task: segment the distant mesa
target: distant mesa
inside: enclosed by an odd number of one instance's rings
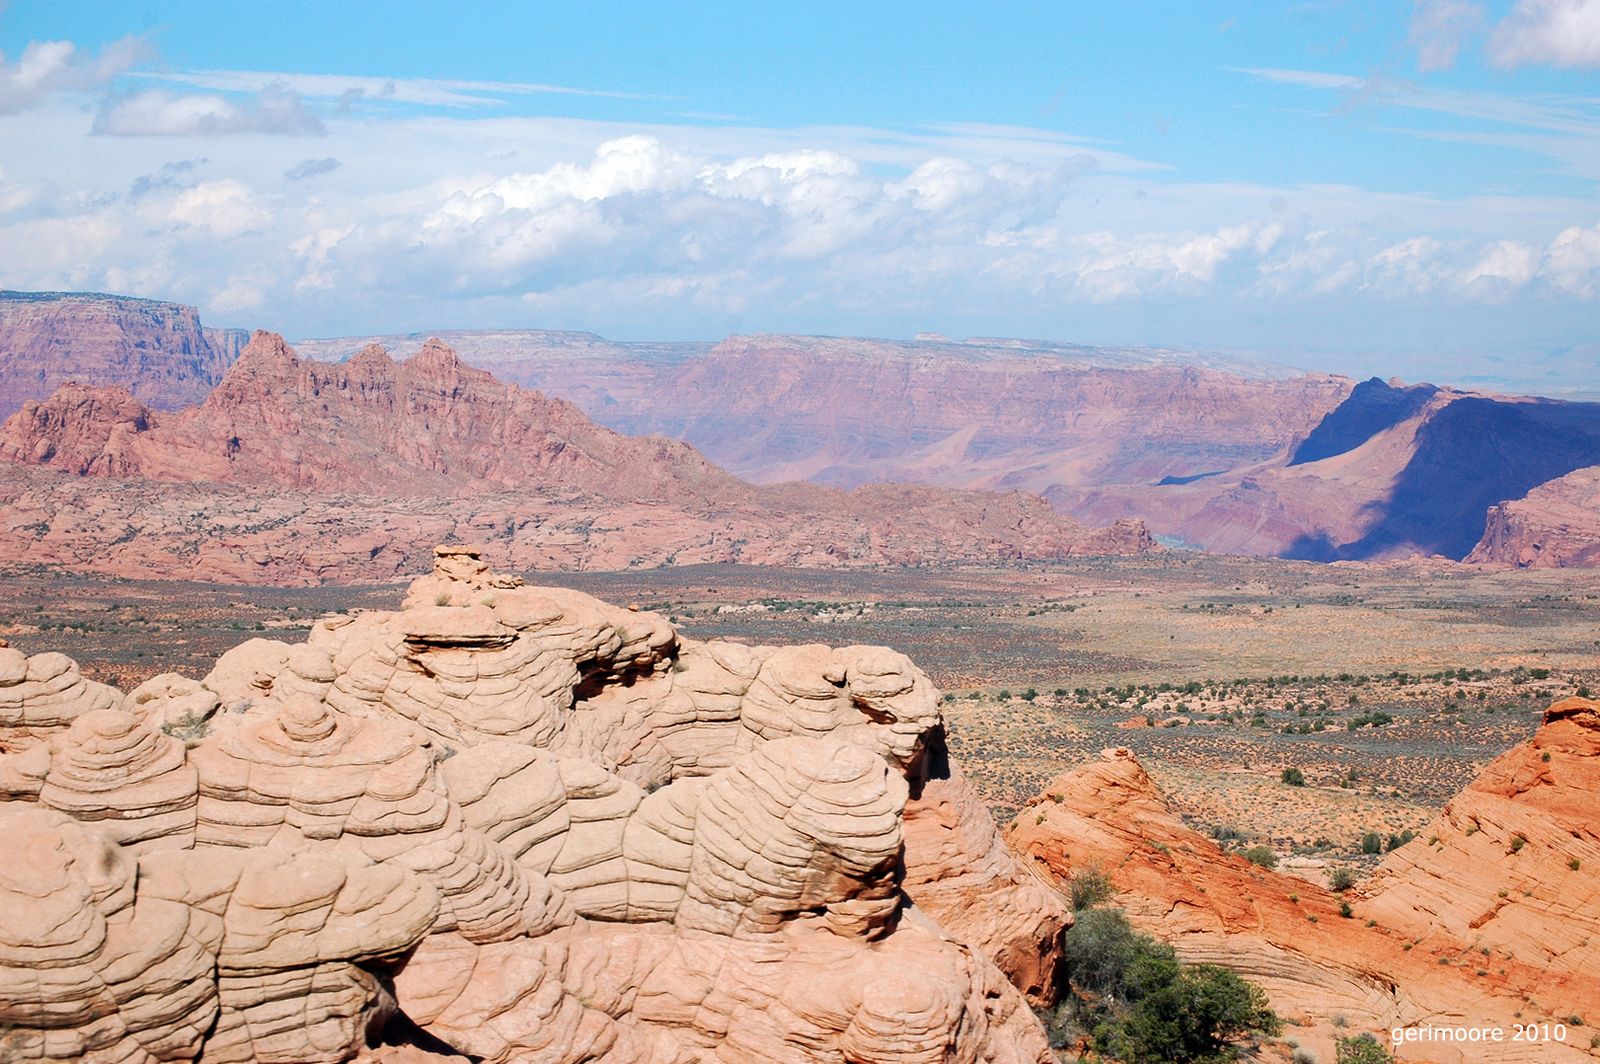
[[[1356,384],[1345,401],[1324,417],[1306,438],[1293,451],[1287,464],[1293,466],[1329,458],[1349,452],[1383,431],[1389,429],[1418,414],[1439,389],[1431,385],[1405,387],[1374,378]]]
[[[1600,462],[1588,441],[1600,419],[1600,405],[1488,397],[1430,385],[1303,374],[1167,351],[1088,347],[1023,340],[918,338],[913,341],[759,335],[730,337],[712,347],[614,344],[581,334],[500,331],[450,334],[461,355],[529,387],[566,398],[617,431],[684,438],[721,466],[758,483],[801,479],[845,487],[873,481],[910,482],[971,489],[1015,489],[1042,494],[1059,510],[1096,526],[1137,517],[1163,539],[1214,551],[1320,560],[1465,559],[1485,535],[1491,510],[1554,478]],[[311,344],[322,357],[348,357],[361,343],[352,339]],[[1562,548],[1562,558],[1588,557]]]
[[[402,367],[434,340],[468,367],[574,408],[573,414],[628,437],[665,437],[691,445],[696,460],[754,485],[781,486],[782,508],[824,505],[799,483],[844,489],[893,484],[929,503],[944,489],[1042,496],[1057,514],[1093,527],[1141,527],[1152,540],[1216,552],[1324,561],[1398,561],[1427,558],[1509,565],[1595,565],[1600,538],[1584,509],[1581,470],[1600,466],[1600,404],[1489,396],[1434,385],[1304,374],[1192,353],[992,338],[954,340],[925,333],[910,341],[755,334],[708,342],[616,342],[588,332],[482,330],[304,341],[296,347],[299,402],[314,410],[371,374],[372,350]],[[201,401],[239,350],[237,333],[219,340],[184,308],[105,296],[22,294],[0,306],[9,321],[53,323],[11,330],[25,341],[0,350],[0,397],[10,387],[14,406],[47,399],[69,378],[87,387],[121,385],[164,425],[153,436],[175,446],[201,429],[204,416],[168,426],[164,414]],[[355,405],[332,403],[364,468],[301,413],[279,412],[308,437],[305,451],[243,421],[223,483],[260,482],[266,462],[298,489],[362,491],[376,483],[412,499],[437,497],[446,481],[518,492],[516,463],[469,455],[499,430],[466,431],[448,418],[419,432],[433,440],[403,442],[375,417],[376,392]],[[205,476],[187,476],[187,461],[160,459],[120,431],[104,454],[83,454],[83,471],[128,470],[137,450],[144,478],[218,482],[211,440],[196,444]],[[700,535],[677,541],[677,559],[816,556],[811,551],[766,553],[740,532],[703,527]],[[894,548],[857,529],[826,558],[933,559],[941,556],[924,542]],[[988,510],[996,551],[940,540],[950,558],[996,557],[1005,521],[1023,516],[1018,495],[1004,519]],[[615,499],[609,469],[595,483],[568,481],[550,464],[537,468],[537,483]],[[576,552],[612,564],[658,564],[673,553],[641,544],[639,550]],[[647,474],[623,494],[681,483],[680,474]],[[98,431],[43,447],[68,456],[90,445]],[[588,537],[616,542],[616,530],[594,513]],[[457,411],[489,416],[503,404],[478,397]],[[445,536],[456,518],[437,512],[427,524]],[[856,501],[888,503],[888,490],[877,486]],[[1025,544],[1018,557],[1060,556]],[[883,518],[857,506],[859,521]],[[1030,527],[1048,518],[1029,508]]]
[[[1469,562],[1527,568],[1600,567],[1600,464],[1576,470],[1532,489],[1525,496],[1491,506],[1485,533],[1468,558]]]
[[[375,344],[341,364],[302,361],[280,336],[259,331],[203,403],[174,413],[153,412],[120,388],[67,385],[45,400],[29,401],[0,430],[0,544],[11,559],[130,576],[179,576],[234,582],[294,584],[396,579],[421,567],[436,540],[491,540],[520,568],[622,568],[708,561],[829,566],[973,561],[1008,562],[1159,550],[1137,520],[1089,529],[1027,493],[964,491],[912,485],[869,485],[850,491],[799,483],[755,487],[724,472],[687,444],[659,437],[630,438],[598,426],[568,402],[502,383],[434,340],[400,363]]]
[[[153,409],[173,410],[202,401],[243,348],[249,334],[242,331],[203,328],[194,308],[150,300],[94,294],[0,291],[0,420],[10,416],[26,401],[46,398],[70,380],[89,385],[121,385]]]

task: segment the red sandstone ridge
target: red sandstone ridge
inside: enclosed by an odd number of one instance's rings
[[[1126,520],[1096,531],[1055,512],[1040,497],[896,485],[870,485],[850,492],[808,484],[753,487],[716,467],[690,445],[665,438],[628,438],[594,424],[571,404],[499,382],[435,341],[402,363],[373,346],[343,365],[301,361],[278,336],[260,332],[204,403],[176,413],[155,415],[122,390],[67,386],[47,400],[27,403],[0,431],[0,538],[13,560],[140,576],[174,575],[244,582],[313,582],[392,579],[416,568],[439,539],[490,539],[517,567],[624,567],[708,561],[824,565],[1039,559],[1157,549],[1141,523]]]
[[[203,328],[193,307],[133,298],[93,294],[0,292],[0,419],[8,417],[28,400],[45,398],[70,380],[90,385],[121,385],[147,405],[168,411],[201,401],[219,380],[244,343],[244,332]]]
[[[1593,1019],[1600,1015],[1600,819],[1595,804],[1600,791],[1600,702],[1571,697],[1552,706],[1535,737],[1502,755],[1448,804],[1417,842],[1393,852],[1366,885],[1363,911],[1431,949],[1436,943],[1469,942],[1485,951],[1495,967],[1510,960],[1545,971],[1534,995],[1542,1008]]]
[[[1600,565],[1600,466],[1590,466],[1536,487],[1520,499],[1499,504],[1490,508],[1483,537],[1468,557],[1469,562],[1540,568]]]
[[[621,432],[665,434],[692,443],[725,468],[759,483],[799,478],[842,486],[882,480],[965,488],[1016,489],[1042,494],[1064,513],[1093,524],[1138,517],[1156,533],[1211,551],[1329,560],[1463,559],[1482,536],[1489,509],[1575,469],[1600,462],[1600,405],[1477,395],[1438,387],[1280,371],[1197,355],[1155,350],[1095,348],[1021,340],[919,338],[913,342],[802,336],[733,336],[716,345],[615,344],[588,334],[501,331],[451,333],[464,357],[518,383],[571,399],[593,418]],[[360,342],[328,340],[312,344],[322,358],[351,354]],[[413,350],[417,337],[393,339]]]
[[[571,373],[576,358],[593,347],[545,333],[452,333],[468,361],[481,361],[520,383],[574,399],[594,418],[622,431],[659,433],[686,439],[729,470],[763,484],[800,477],[843,487],[881,479],[967,488],[1043,490],[1057,483],[1141,482],[1264,460],[1306,435],[1349,391],[1349,381],[1328,375],[1281,379],[1229,361],[1206,366],[1201,359],[1162,351],[1092,348],[1019,340],[913,341],[766,335],[729,337],[706,352],[687,345],[611,345],[610,360],[630,370]],[[355,347],[324,340],[317,349],[329,355]]]
[[[1431,846],[1421,839],[1394,852],[1373,880],[1373,897],[1341,896],[1309,882],[1256,867],[1182,823],[1130,751],[1107,750],[1100,761],[1065,773],[1019,815],[1008,835],[1014,848],[1059,882],[1090,866],[1108,871],[1118,891],[1116,900],[1137,928],[1172,945],[1186,962],[1224,964],[1263,986],[1277,1011],[1301,1024],[1294,1036],[1321,1059],[1332,1059],[1332,1039],[1365,1028],[1384,1038],[1393,1027],[1511,1024],[1600,1014],[1600,980],[1592,949],[1561,952],[1600,929],[1593,885],[1551,858],[1530,860],[1526,874],[1557,876],[1507,918],[1505,940],[1484,935],[1475,921],[1514,868],[1505,826],[1498,845],[1464,849],[1445,833]],[[1509,753],[1451,805],[1482,809],[1474,791],[1502,794],[1518,775],[1499,766],[1538,760],[1539,744],[1557,745],[1575,760],[1560,762],[1556,783],[1513,816],[1501,807],[1502,823],[1521,824],[1564,862],[1567,847],[1593,854],[1595,821],[1557,820],[1545,810],[1574,810],[1596,784],[1593,703],[1581,711],[1557,706],[1528,753]],[[1496,1049],[1495,1061],[1552,1062],[1587,1060],[1589,1033],[1575,1028],[1566,1045],[1509,1043]],[[1407,1046],[1402,1059],[1466,1062],[1485,1058],[1474,1048],[1437,1043]],[[1525,937],[1544,934],[1553,947],[1530,949]],[[1574,769],[1579,748],[1591,759],[1585,770]],[[1428,920],[1429,906],[1439,906],[1445,917]],[[1339,911],[1342,899],[1353,907],[1349,919]],[[1519,889],[1534,881],[1511,873]],[[1565,844],[1556,837],[1577,828]]]

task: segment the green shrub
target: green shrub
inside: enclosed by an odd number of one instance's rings
[[[1338,1039],[1336,1043],[1336,1064],[1391,1064],[1396,1059],[1372,1034],[1364,1032],[1353,1037]]]
[[[1094,907],[1111,898],[1115,891],[1115,887],[1107,873],[1100,867],[1091,865],[1072,874],[1069,880],[1069,893],[1073,910],[1077,911]]]
[[[1300,768],[1292,766],[1284,769],[1281,774],[1281,778],[1282,782],[1288,785],[1297,787],[1305,785],[1305,778],[1303,772]]]
[[[1383,838],[1378,832],[1368,832],[1361,837],[1360,849],[1363,854],[1378,854],[1382,851]]]
[[[1074,1032],[1088,1032],[1097,1052],[1131,1064],[1197,1064],[1234,1059],[1231,1043],[1254,1034],[1276,1035],[1282,1028],[1261,990],[1228,970],[1212,965],[1181,966],[1172,949],[1134,931],[1120,911],[1092,907],[1079,913],[1076,924],[1065,934],[1061,973],[1079,993],[1068,997],[1047,1020],[1054,1047],[1070,1045]]]
[[[1329,877],[1330,889],[1336,892],[1342,892],[1351,888],[1355,882],[1355,871],[1348,866],[1340,865],[1332,869]]]
[[[1164,955],[1171,957],[1171,951],[1136,933],[1120,910],[1094,908],[1077,913],[1074,925],[1064,935],[1061,974],[1075,987],[1095,995],[1120,999],[1126,997],[1130,972],[1136,961]]]
[[[1178,969],[1169,981],[1162,970],[1163,984],[1139,996],[1125,1025],[1125,1043],[1109,1040],[1102,1051],[1142,1064],[1209,1061],[1221,1057],[1231,1043],[1253,1033],[1276,1033],[1281,1027],[1262,990],[1219,965],[1200,965]]]
[[[1242,856],[1252,864],[1271,870],[1277,867],[1278,861],[1276,854],[1271,847],[1264,845],[1256,845],[1242,851]]]

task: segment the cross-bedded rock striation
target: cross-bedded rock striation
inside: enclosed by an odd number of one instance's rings
[[[85,681],[68,659],[0,648],[0,830],[23,857],[0,868],[0,1042],[19,1060],[320,1062],[454,1053],[486,1061],[1046,1061],[1049,1052],[1023,991],[1043,1000],[1067,915],[1057,895],[1022,873],[944,753],[936,691],[909,659],[883,648],[759,647],[685,639],[659,616],[494,574],[473,548],[447,547],[396,612],[327,617],[300,646],[253,639],[225,655],[203,681],[161,674],[129,694]]]

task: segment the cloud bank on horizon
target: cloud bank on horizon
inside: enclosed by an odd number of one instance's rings
[[[918,331],[1210,348],[1317,368],[1556,392],[1600,390],[1600,100],[1588,94],[1600,62],[1600,0],[1420,0],[1412,6],[1308,3],[1265,14],[1258,5],[1127,5],[1120,15],[1042,11],[962,32],[948,11],[914,33],[905,20],[860,25],[841,7],[834,22],[796,27],[673,25],[681,39],[594,25],[577,10],[522,28],[547,47],[510,49],[491,26],[369,22],[379,9],[346,8],[348,35],[308,33],[291,8],[274,9],[284,27],[207,25],[210,8],[164,5],[157,27],[131,23],[125,6],[10,4],[0,21],[0,287],[112,291],[195,303],[212,323],[271,326],[300,336],[501,326],[589,328],[613,337],[706,338],[737,330],[905,336]],[[263,70],[236,69],[227,41],[254,31]],[[728,70],[705,69],[706,50],[719,48]],[[371,47],[352,61],[358,28]]]

